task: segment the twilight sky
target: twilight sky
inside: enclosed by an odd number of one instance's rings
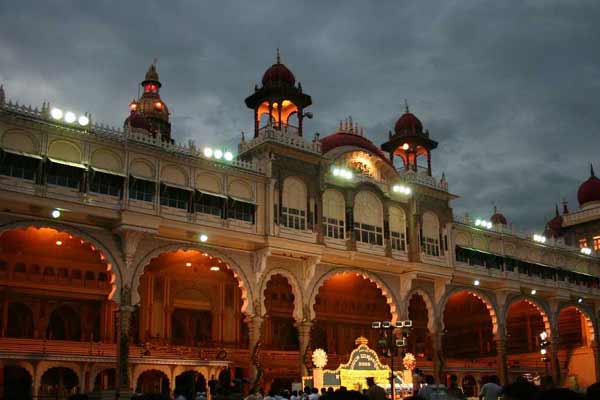
[[[589,161],[600,171],[600,6],[599,0],[463,1],[442,0],[340,1],[144,1],[21,1],[0,1],[0,81],[5,87],[8,99],[39,106],[43,100],[79,112],[90,111],[95,121],[121,126],[149,64],[158,56],[158,71],[163,84],[162,97],[170,108],[175,138],[181,142],[193,137],[198,144],[225,144],[235,149],[241,130],[252,131],[252,113],[242,102],[275,59],[275,49],[280,46],[283,60],[313,99],[314,119],[307,122],[305,131],[311,139],[316,130],[323,136],[334,131],[340,120],[350,115],[365,128],[366,135],[380,145],[402,111],[405,98],[439,145],[433,154],[434,175],[445,171],[452,192],[462,197],[452,203],[457,215],[489,216],[493,202],[518,228],[541,229],[545,220],[553,214],[554,204],[566,196],[571,209],[577,209],[576,192],[579,184],[589,176]]]

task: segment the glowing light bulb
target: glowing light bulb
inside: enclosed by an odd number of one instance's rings
[[[200,234],[199,239],[202,242],[206,242],[208,240],[208,236],[205,234]]]
[[[216,159],[221,159],[223,157],[223,153],[222,150],[216,149],[218,150],[215,150],[213,154]]]
[[[224,153],[224,157],[226,161],[232,161],[234,156],[233,156],[232,152],[228,151],[227,151]]]
[[[63,244],[62,241],[58,240],[54,243],[58,246],[61,246]]]
[[[530,295],[534,295],[538,292],[537,291],[536,289],[532,289],[530,293],[532,294]]]
[[[186,267],[191,267],[192,265],[192,263],[191,262],[187,262],[185,263]]]
[[[476,279],[476,280],[473,281],[474,286],[478,286],[480,285],[480,281]]]
[[[409,149],[409,145],[408,143],[404,143],[402,146],[403,151],[404,150],[408,150]]]
[[[210,158],[213,156],[213,152],[212,148],[208,147],[205,147],[203,151],[203,153],[205,157]]]
[[[56,120],[59,120],[63,118],[63,112],[61,109],[57,108],[53,108],[50,113],[51,117]]]
[[[75,122],[76,118],[76,115],[72,112],[69,111],[65,113],[64,118],[65,122],[70,123],[71,123]]]
[[[55,219],[59,218],[61,215],[61,211],[58,209],[53,209],[51,213],[51,217]]]
[[[210,269],[211,271],[215,271],[215,272],[220,270],[221,269],[217,266],[211,266]]]
[[[85,115],[81,115],[78,119],[78,121],[79,125],[83,126],[87,126],[89,123],[89,118],[86,116]]]

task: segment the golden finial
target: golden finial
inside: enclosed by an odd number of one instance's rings
[[[368,343],[368,339],[362,336],[359,336],[355,341],[355,345],[359,346],[360,345],[367,345]]]

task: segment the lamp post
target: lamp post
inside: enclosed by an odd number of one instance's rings
[[[405,330],[412,328],[412,320],[405,320],[403,321],[397,321],[394,325],[389,321],[376,321],[372,323],[372,328],[380,331],[380,336],[378,342],[378,344],[381,349],[381,353],[389,357],[391,366],[390,371],[391,400],[395,400],[395,390],[394,359],[394,355],[396,348],[406,347],[407,343],[406,341],[408,334]],[[398,338],[394,332],[398,328],[401,332],[401,338]]]
[[[545,366],[545,373],[547,377],[549,374],[549,369],[548,364],[550,360],[548,356],[548,347],[549,347],[551,343],[548,339],[548,335],[546,331],[542,331],[539,335],[540,339],[540,353],[542,356],[541,360],[544,362]]]

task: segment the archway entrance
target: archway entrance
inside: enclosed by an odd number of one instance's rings
[[[207,393],[207,383],[205,377],[201,374],[196,371],[187,371],[176,377],[175,382],[175,395],[183,395],[188,400],[195,400],[197,393]]]
[[[66,340],[77,341],[81,339],[81,322],[79,314],[71,307],[67,305],[62,305],[53,311],[51,315],[47,330],[46,338],[49,340]]]
[[[496,349],[493,334],[493,323],[487,304],[474,293],[464,290],[451,295],[446,302],[443,314],[444,328],[444,353],[447,358],[467,359],[472,360],[485,357],[490,357],[496,355]]]
[[[79,379],[76,373],[69,368],[61,367],[55,367],[48,370],[42,375],[39,399],[67,400],[71,396],[80,392],[79,383]]]
[[[197,250],[179,250],[163,253],[150,261],[140,279],[139,334],[141,342],[153,344],[171,343],[177,346],[215,348],[228,346],[240,347],[247,343],[247,332],[241,311],[243,303],[242,295],[238,280],[225,262],[218,258]]]
[[[8,323],[5,331],[7,337],[22,338],[33,338],[34,332],[34,327],[33,314],[30,308],[22,302],[13,302],[8,305]]]
[[[93,390],[95,391],[114,390],[116,387],[116,371],[113,367],[109,369],[106,369],[98,373],[94,381],[94,386]]]
[[[545,314],[538,305],[527,299],[523,299],[511,303],[507,311],[506,318],[506,338],[509,372],[511,372],[509,380],[512,380],[525,374],[542,375],[549,374],[549,369],[545,369],[545,365],[540,356],[540,333],[545,332],[550,333],[550,325]]]
[[[410,320],[412,320],[413,326],[408,339],[407,351],[412,353],[416,357],[422,359],[432,360],[433,358],[432,346],[428,327],[429,321],[429,314],[427,306],[423,297],[419,294],[415,293],[409,300],[408,314]]]
[[[594,353],[590,346],[593,342],[594,332],[592,323],[589,317],[579,308],[575,306],[570,306],[562,309],[558,316],[559,361],[561,370],[562,384],[569,387],[580,387],[584,388],[590,385],[596,381],[596,375]]]
[[[355,347],[355,341],[357,337],[362,336],[368,338],[370,343],[375,344],[378,338],[378,332],[370,327],[373,321],[392,320],[392,315],[387,300],[375,283],[357,273],[340,273],[328,278],[319,289],[314,305],[315,319],[311,336],[312,348],[324,348],[328,354],[347,357]],[[329,357],[332,362],[334,357]]]
[[[265,288],[265,305],[266,312],[262,330],[264,347],[269,349],[284,350],[299,350],[299,344],[298,333],[293,316],[294,310],[294,296],[291,286],[286,278],[279,274],[271,276]]]
[[[9,365],[4,367],[4,400],[32,400],[32,378],[28,371],[23,367]]]
[[[542,331],[546,331],[550,327],[546,327],[543,316],[537,306],[527,300],[520,300],[512,303],[508,309],[506,319],[507,346],[508,354],[515,354],[536,353],[536,359],[539,352],[539,335]]]
[[[3,232],[0,236],[0,264],[6,267],[6,278],[11,289],[6,298],[8,317],[2,332],[5,337],[12,337],[57,340],[86,341],[111,341],[114,337],[113,329],[115,304],[110,299],[113,289],[114,281],[111,277],[110,267],[105,257],[94,245],[70,234],[56,229],[28,227]]]
[[[138,378],[136,386],[136,393],[147,394],[161,394],[165,396],[170,396],[170,386],[168,377],[161,371],[155,370],[149,370],[142,373]]]

